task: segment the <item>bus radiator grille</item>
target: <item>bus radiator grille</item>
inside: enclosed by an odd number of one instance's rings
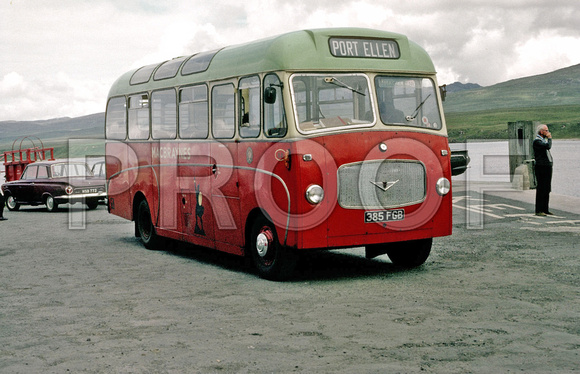
[[[373,160],[342,165],[338,170],[338,201],[341,207],[348,209],[384,209],[411,205],[420,203],[426,199],[426,172],[424,164],[419,161],[405,160]]]

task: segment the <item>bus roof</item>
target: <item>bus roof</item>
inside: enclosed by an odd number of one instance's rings
[[[434,65],[425,50],[405,36],[400,34],[384,31],[360,28],[329,28],[297,31],[239,45],[229,46],[211,53],[202,53],[163,62],[127,72],[114,83],[109,93],[109,97],[155,89],[223,79],[271,71],[375,71],[430,74],[435,73]],[[331,39],[343,43],[350,40],[359,41],[391,41],[398,49],[397,53],[382,59],[380,55],[364,56],[360,53],[341,54],[338,50],[335,54],[332,50]],[[174,75],[157,79],[156,72],[162,64],[173,62],[176,66]],[[191,74],[192,69],[185,69],[189,60],[194,60],[196,56],[209,61],[202,69]],[[139,70],[146,79],[135,79]]]

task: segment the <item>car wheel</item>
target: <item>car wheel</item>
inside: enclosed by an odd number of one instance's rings
[[[432,238],[427,239],[417,240],[388,244],[389,246],[386,252],[390,260],[397,266],[408,268],[413,268],[422,265],[427,259],[430,253],[432,245]]]
[[[50,196],[47,196],[45,200],[45,204],[47,211],[52,212],[56,211],[58,209],[58,205],[55,201],[53,197],[49,195]]]
[[[6,204],[7,208],[11,211],[15,211],[19,210],[20,206],[20,205],[11,194],[7,196]]]
[[[279,242],[274,225],[262,215],[256,218],[252,226],[252,229],[247,248],[260,277],[271,280],[283,280],[288,278],[292,273],[296,264],[296,254],[289,248],[282,246]]]
[[[94,199],[92,200],[88,200],[86,203],[88,207],[89,210],[93,210],[97,208],[98,206],[98,200]]]
[[[142,200],[139,204],[137,210],[137,214],[135,218],[135,222],[138,234],[142,242],[146,248],[152,250],[159,249],[162,245],[162,238],[157,235],[153,222],[152,222],[150,210],[148,204],[146,200]]]

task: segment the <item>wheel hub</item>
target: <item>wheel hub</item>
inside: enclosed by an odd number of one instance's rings
[[[260,257],[264,257],[267,255],[269,247],[272,245],[273,241],[273,233],[268,229],[264,229],[257,235],[256,242],[256,248],[257,252]]]

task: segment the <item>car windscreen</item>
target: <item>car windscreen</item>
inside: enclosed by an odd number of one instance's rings
[[[51,171],[52,177],[87,177],[92,175],[87,165],[83,163],[59,163],[51,166]]]

